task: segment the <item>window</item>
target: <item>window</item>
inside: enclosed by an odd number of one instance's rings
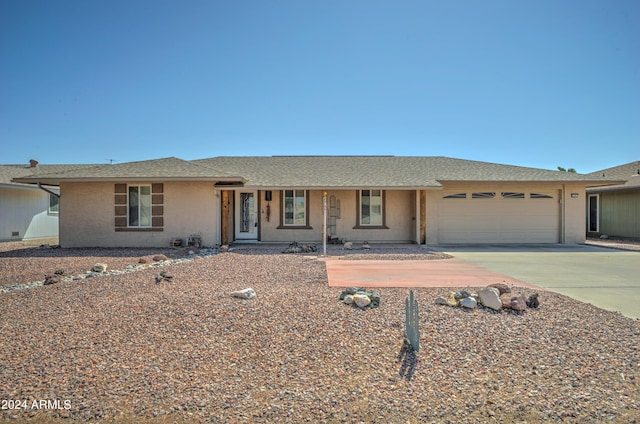
[[[524,199],[524,197],[525,197],[523,192],[502,192],[501,194],[503,198],[513,198]]]
[[[537,193],[530,193],[530,198],[533,199],[552,199],[553,197],[552,195]]]
[[[466,199],[467,196],[466,193],[456,193],[458,194],[453,194],[444,196],[443,198],[448,199]]]
[[[284,190],[284,209],[283,207],[284,214],[283,225],[288,226],[304,226],[307,224],[306,219],[306,208],[307,202],[305,190]]]
[[[55,195],[51,194],[49,196],[49,203],[48,212],[52,214],[58,214],[59,212],[59,197]]]
[[[494,198],[495,196],[495,192],[475,192],[477,193],[472,193],[472,198],[485,198],[483,199]]]
[[[143,185],[139,186],[128,186],[128,227],[150,227],[152,222],[151,217],[151,186],[147,185]]]
[[[382,202],[382,190],[361,190],[360,201],[360,225],[368,225],[379,226],[383,225]]]

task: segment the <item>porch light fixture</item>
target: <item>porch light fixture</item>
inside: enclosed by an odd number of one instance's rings
[[[579,196],[579,194],[577,193],[571,193],[571,198],[578,198]]]

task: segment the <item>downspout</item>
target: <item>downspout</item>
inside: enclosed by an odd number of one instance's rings
[[[566,226],[566,209],[565,204],[566,200],[565,195],[566,197],[566,184],[562,184],[561,197],[561,233],[560,242],[561,244],[565,244]]]
[[[42,186],[41,182],[38,182],[38,188],[52,195],[53,195],[59,199],[60,198],[60,194],[54,192]]]

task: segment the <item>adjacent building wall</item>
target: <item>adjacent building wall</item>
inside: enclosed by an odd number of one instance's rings
[[[186,239],[190,234],[200,234],[204,245],[209,246],[216,244],[219,239],[219,223],[218,216],[220,204],[219,193],[214,192],[213,184],[209,182],[165,182],[163,190],[163,225],[161,231],[136,230],[128,231],[115,231],[114,194],[114,183],[65,183],[61,186],[60,211],[60,246],[65,247],[167,247],[174,238]]]
[[[600,233],[615,237],[619,237],[640,239],[640,191],[624,191],[619,191],[600,192]]]
[[[24,188],[0,187],[0,241],[6,241],[58,237],[58,213],[49,213],[49,194],[37,188]]]

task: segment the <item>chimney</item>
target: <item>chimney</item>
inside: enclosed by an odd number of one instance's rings
[[[39,162],[36,160],[32,159],[28,162],[30,162],[30,167],[33,168],[37,167]]]

